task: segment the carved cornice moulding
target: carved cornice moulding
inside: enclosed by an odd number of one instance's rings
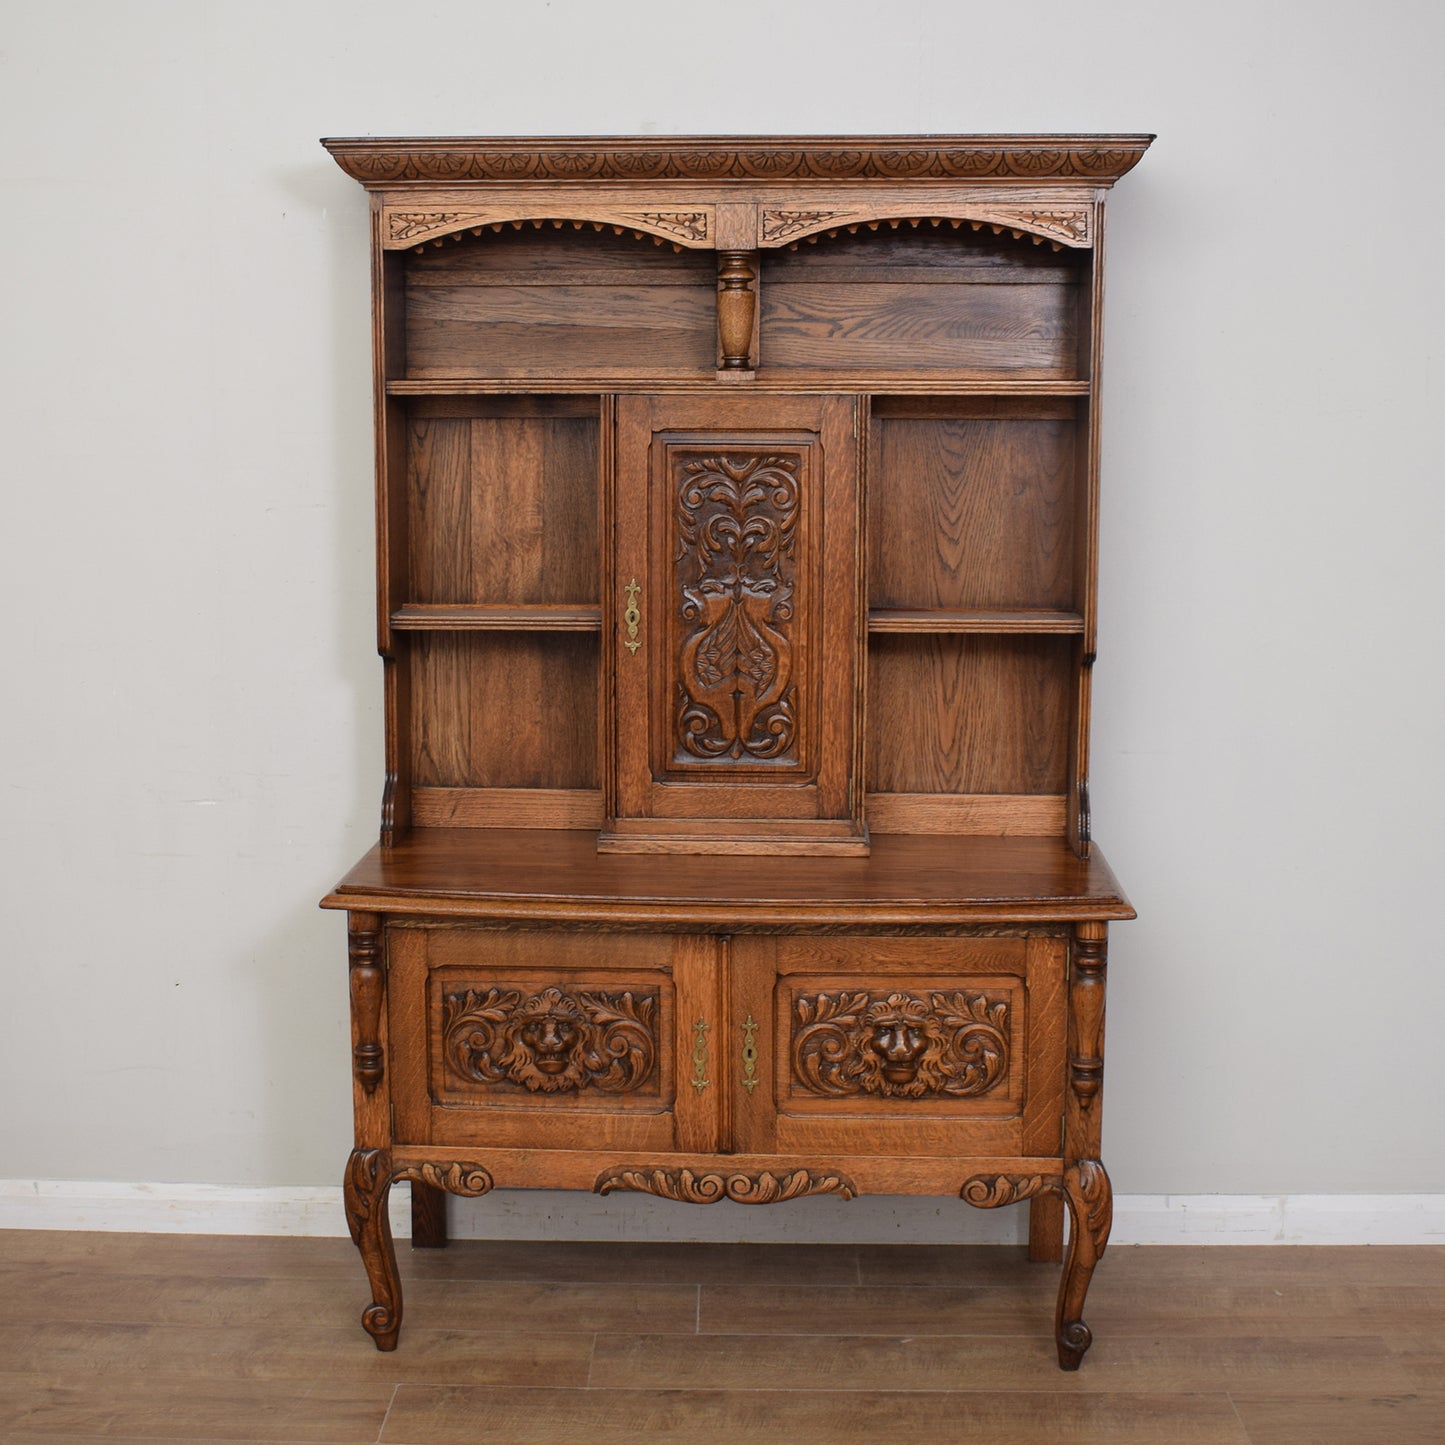
[[[694,137],[663,142],[645,137],[530,138],[328,138],[321,141],[345,172],[368,187],[530,181],[769,181],[912,180],[1080,181],[1110,186],[1136,164],[1154,137],[1147,134],[850,137]]]

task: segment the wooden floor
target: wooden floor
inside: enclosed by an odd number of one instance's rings
[[[1056,1267],[1028,1264],[1016,1248],[459,1243],[442,1252],[402,1252],[407,1316],[397,1353],[377,1354],[356,1320],[367,1297],[351,1244],[337,1240],[0,1232],[0,1440],[10,1445],[79,1445],[79,1441],[382,1442],[386,1445],[671,1442],[782,1445],[858,1441],[1100,1445],[1420,1445],[1445,1443],[1445,1248],[1111,1248],[1096,1277],[1087,1312],[1097,1342],[1077,1375],[1058,1371],[1049,1329]]]

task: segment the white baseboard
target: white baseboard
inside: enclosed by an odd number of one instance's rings
[[[453,1200],[450,1213],[450,1232],[457,1238],[834,1243],[1016,1243],[1024,1238],[1026,1215],[1020,1208],[981,1212],[949,1199],[871,1196],[852,1201],[826,1198],[800,1200],[772,1210],[727,1202],[699,1209],[641,1195],[598,1197],[577,1192],[500,1190],[480,1200]],[[0,1180],[0,1228],[232,1234],[335,1236],[346,1234],[339,1187],[284,1188]],[[1112,1244],[1445,1244],[1445,1194],[1387,1194],[1379,1195],[1117,1195]],[[407,1190],[397,1187],[392,1196],[392,1219],[397,1235],[408,1235]]]

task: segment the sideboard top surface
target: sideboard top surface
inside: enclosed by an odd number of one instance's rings
[[[1131,919],[1136,915],[1100,852],[1081,860],[1059,838],[876,835],[868,858],[600,855],[591,830],[417,829],[396,847],[372,849],[323,902],[323,907],[398,913],[425,913],[686,923],[710,927],[820,923],[929,924]]]

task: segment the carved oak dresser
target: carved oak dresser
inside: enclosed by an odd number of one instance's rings
[[[1064,1261],[1055,1327],[1060,1364],[1076,1369],[1090,1342],[1083,1299],[1110,1230],[1111,1194],[1100,1151],[1106,928],[1134,914],[1089,836],[1088,753],[1095,614],[1104,197],[1151,140],[1147,135],[763,139],[327,140],[326,149],[371,193],[379,619],[387,767],[379,844],[323,903],[348,913],[356,1142],[345,1171],[346,1213],[374,1294],[362,1322],[382,1350],[396,1347],[403,1309],[386,1207],[392,1183],[410,1181],[416,1244],[445,1242],[445,1193],[478,1196],[496,1187],[642,1191],[685,1203],[780,1203],[810,1195],[945,1194],[986,1209],[1028,1200],[1032,1257]]]

